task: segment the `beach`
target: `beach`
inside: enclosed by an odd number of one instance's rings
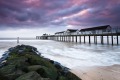
[[[77,67],[71,70],[71,72],[72,72],[82,79],[83,80],[120,80],[120,65],[113,65],[111,66],[104,66],[90,67]]]
[[[1,57],[2,55],[8,48],[16,46],[16,45],[23,44],[30,45],[36,47],[41,54],[43,56],[52,60],[56,61],[60,63],[64,66],[69,68],[71,71],[72,72],[84,80],[120,80],[120,46],[103,45],[97,44],[99,45],[90,44],[92,45],[86,44],[73,43],[65,42],[60,42],[48,40],[20,40],[20,43],[18,44],[16,42],[16,40],[0,40],[0,53]]]

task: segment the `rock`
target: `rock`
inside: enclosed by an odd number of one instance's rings
[[[13,80],[19,76],[23,74],[24,74],[24,72],[20,70],[17,70],[15,66],[13,65],[9,65],[2,67],[0,70],[1,74],[5,76],[4,77],[8,78],[8,80]]]
[[[6,78],[0,71],[0,80],[8,80],[7,76]]]
[[[16,79],[14,80],[41,80],[41,79],[40,75],[36,72],[34,71],[27,73],[23,75]],[[44,80],[44,79],[43,78],[43,80]]]
[[[7,59],[9,55],[9,52],[7,50],[2,56],[0,59],[0,65],[2,65],[2,62],[6,60],[4,59]]]
[[[51,80],[48,78],[42,78],[37,72],[33,71],[30,72],[25,74],[21,76],[14,80]]]
[[[62,68],[61,64],[54,64],[54,65],[59,71],[63,69]]]
[[[27,45],[19,45],[13,48],[11,48],[9,49],[10,53],[9,52],[10,55],[15,54],[21,54],[26,52],[30,52],[34,54],[37,54],[38,50],[37,52],[37,48]]]
[[[46,78],[50,78],[52,80],[56,80],[58,75],[56,74],[58,73],[54,72],[51,68],[44,67],[43,65],[43,67],[37,70],[38,74],[39,74],[43,77]]]
[[[41,78],[41,80],[50,80],[52,79],[46,78]]]
[[[6,63],[8,65],[14,65],[16,69],[19,69],[25,72],[27,72],[27,66],[31,65],[26,61],[29,59],[23,56],[20,57],[12,57],[8,58],[8,59]]]
[[[63,66],[59,63],[49,59],[45,58],[40,55],[40,53],[38,53],[37,49],[31,46],[25,45],[19,45],[15,47],[9,49],[8,54],[5,54],[3,56],[0,60],[0,80],[82,80],[80,79],[76,76],[70,72],[69,73],[69,69]],[[7,55],[7,57],[5,56]]]
[[[26,73],[20,70],[17,70],[12,73],[7,75],[5,75],[8,79],[9,80],[14,80],[20,76]]]
[[[23,50],[18,50],[18,53],[23,53],[25,51]]]
[[[32,66],[28,66],[28,71],[36,71],[41,68],[43,67],[40,65],[34,65]]]
[[[70,80],[81,80],[81,79],[77,77],[77,76],[70,72],[69,71],[66,75],[67,79]]]
[[[13,52],[14,47],[12,47],[7,50],[11,52],[12,50]]]
[[[45,72],[42,75],[45,74],[45,76],[44,77],[47,77],[53,80],[56,80],[57,77],[58,75],[57,70],[54,65],[51,64],[50,62],[42,58],[42,57],[34,55],[31,56],[31,55],[27,55],[27,57],[29,57],[29,62],[31,65],[40,65],[43,66],[42,69],[40,69],[40,73],[41,73],[41,70]],[[41,75],[41,74],[40,75]],[[43,77],[43,76],[42,77]]]
[[[6,51],[2,56],[8,56],[9,52],[10,51]]]
[[[54,65],[57,69],[59,76],[65,76],[68,71],[69,73],[69,69],[68,68],[63,66],[59,63],[55,61],[54,60]]]
[[[13,73],[15,70],[16,69],[14,65],[9,65],[2,67],[0,70],[1,73],[5,75],[8,74]]]
[[[54,64],[54,61],[47,58],[43,57],[46,61],[48,61],[53,64]]]
[[[63,76],[59,76],[59,79],[57,80],[69,80],[67,78]]]
[[[5,60],[0,63],[4,64],[8,61],[6,60]]]
[[[1,67],[5,65],[7,61],[8,60],[3,60],[5,61],[1,61],[0,66]]]
[[[48,61],[53,64],[54,64],[54,61],[52,60]]]

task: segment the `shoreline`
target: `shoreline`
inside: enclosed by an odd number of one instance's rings
[[[117,65],[105,66],[100,66],[86,67],[78,67],[71,69],[71,72],[78,76],[79,77],[83,80],[120,80],[120,75],[119,77],[120,73],[120,65],[119,65],[115,64]]]
[[[27,45],[17,45],[17,46],[9,48],[7,52],[5,54],[4,53],[2,58],[0,58],[0,80],[80,80],[82,79],[76,76],[76,75],[71,72],[70,71],[67,67],[62,66],[60,63],[53,60],[47,59],[49,58],[44,58],[44,57],[40,55],[42,54],[38,52],[37,48]]]
[[[119,76],[116,76],[119,74],[120,70],[119,71],[120,66],[118,65],[113,65],[111,66],[100,66],[86,67],[80,67],[70,68],[72,73],[73,73],[84,80],[103,80],[101,79],[105,80],[109,78],[107,77],[111,78],[108,80],[120,80]],[[56,58],[57,57],[61,60],[64,58],[70,58],[65,56],[64,57],[57,54],[56,55],[52,55]],[[53,59],[50,60],[52,60],[56,62],[59,62],[60,63],[58,59],[58,61]],[[42,55],[44,58],[47,58],[47,57],[46,57]],[[48,57],[48,58],[49,59],[51,58]],[[66,60],[67,59],[63,60],[66,61]],[[70,59],[72,62],[71,58]],[[63,65],[62,62],[61,64]],[[68,62],[70,62],[69,60]],[[72,65],[74,65],[73,63]],[[87,65],[89,65],[88,63]],[[65,64],[64,66],[66,66]],[[112,75],[113,74],[115,75]]]

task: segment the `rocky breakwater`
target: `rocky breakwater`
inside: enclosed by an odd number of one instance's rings
[[[11,48],[6,52],[8,53],[5,53],[1,59],[0,66],[1,64],[0,69],[0,80],[82,80],[80,79],[75,75],[73,73],[69,72],[69,69],[65,67],[61,66],[62,65],[56,62],[45,58],[40,55],[40,54],[35,47],[30,46],[26,45],[18,45],[18,46]]]

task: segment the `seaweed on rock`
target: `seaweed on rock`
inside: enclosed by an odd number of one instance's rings
[[[39,52],[38,53],[37,48],[27,45],[18,45],[18,46],[10,48],[8,51],[8,53],[4,54],[3,57],[7,55],[7,57],[3,58],[5,59],[0,62],[1,66],[2,65],[0,69],[0,80],[82,80],[80,79],[75,75],[73,73],[69,72],[69,69],[56,62],[52,60],[47,59],[41,56]],[[2,64],[2,61],[4,61],[4,64]]]

